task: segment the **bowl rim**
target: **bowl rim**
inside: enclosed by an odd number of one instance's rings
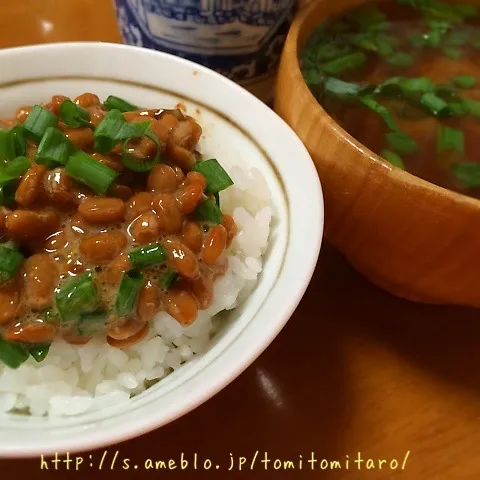
[[[28,445],[0,449],[0,458],[18,458],[52,454],[58,451],[80,452],[118,443],[142,435],[174,421],[183,416],[208,400],[230,383],[251,365],[270,344],[284,327],[297,307],[311,280],[315,269],[323,238],[324,224],[324,205],[322,187],[313,162],[306,148],[293,130],[270,108],[243,88],[216,72],[193,62],[165,53],[139,47],[105,42],[60,42],[8,48],[0,51],[0,58],[10,55],[19,55],[26,52],[39,55],[47,51],[57,51],[76,52],[87,49],[92,53],[101,51],[105,54],[115,54],[116,61],[121,61],[123,51],[128,55],[135,54],[153,62],[161,56],[165,61],[178,63],[187,70],[200,72],[216,83],[221,82],[231,91],[232,98],[239,97],[265,113],[271,121],[274,127],[289,136],[289,145],[293,146],[302,162],[302,171],[310,187],[313,203],[309,213],[315,215],[318,221],[314,222],[303,220],[304,214],[301,221],[304,229],[309,231],[309,249],[307,262],[307,254],[302,254],[302,266],[295,283],[285,276],[285,268],[271,285],[272,290],[282,278],[282,285],[290,287],[291,294],[275,311],[280,313],[268,326],[262,325],[263,336],[252,341],[249,349],[239,355],[237,360],[230,365],[214,366],[222,374],[212,377],[202,390],[195,385],[195,394],[183,400],[166,420],[159,414],[154,418],[146,418],[132,425],[124,426],[121,421],[119,426],[105,431],[97,428],[94,438],[68,438],[68,442],[57,449],[47,438],[36,438]],[[290,265],[293,260],[288,260],[292,253],[291,242],[286,247],[285,255]],[[271,311],[272,303],[266,295],[260,308],[261,311],[267,302]],[[288,212],[291,217],[295,212],[289,201]],[[303,238],[303,234],[299,231],[295,234],[298,241]],[[206,103],[207,107],[217,111],[219,107]],[[297,208],[301,194],[300,190],[296,196]],[[234,348],[234,342],[225,348]],[[95,73],[88,73],[91,77],[95,79]],[[298,191],[292,185],[290,191]],[[253,315],[250,324],[255,323]],[[113,82],[120,79],[112,77]],[[287,235],[293,235],[290,230]]]
[[[282,55],[282,60],[290,67],[290,74],[296,87],[302,89],[302,94],[310,98],[312,108],[318,118],[328,118],[327,129],[343,143],[348,144],[366,161],[389,169],[393,181],[425,191],[435,192],[456,203],[464,203],[473,208],[480,208],[480,199],[442,187],[419,177],[388,162],[379,155],[361,143],[333,119],[316,99],[306,83],[301,72],[299,57],[299,49],[304,46],[299,46],[299,37],[305,22],[317,9],[322,8],[322,2],[316,2],[312,1],[304,7],[294,19],[287,36],[285,46]],[[316,27],[331,16],[327,15],[318,22]],[[365,0],[366,5],[374,0]],[[340,10],[340,12],[347,11],[348,7]]]

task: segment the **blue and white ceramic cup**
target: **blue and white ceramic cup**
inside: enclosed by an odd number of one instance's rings
[[[115,0],[118,22],[125,43],[163,51],[188,59],[217,71],[248,89],[264,101],[270,101],[273,94],[273,83],[284,42],[294,14],[296,0]]]

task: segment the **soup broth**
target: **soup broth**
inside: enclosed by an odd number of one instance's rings
[[[338,18],[319,26],[302,52],[301,64],[304,77],[316,99],[341,126],[359,141],[391,163],[435,184],[475,197],[480,198],[480,12],[476,6],[427,0],[390,0],[357,8]]]

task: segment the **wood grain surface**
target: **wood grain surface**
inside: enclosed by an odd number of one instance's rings
[[[195,411],[162,429],[129,442],[72,458],[69,471],[66,463],[48,463],[49,470],[41,469],[41,459],[23,460],[0,460],[1,478],[112,479],[116,478],[223,479],[377,479],[400,478],[425,480],[480,479],[480,377],[478,373],[480,328],[479,314],[476,310],[433,307],[406,302],[381,291],[360,277],[333,248],[324,244],[313,280],[300,306],[282,333],[260,358],[230,386]],[[75,0],[55,1],[24,0],[0,2],[0,46],[67,40],[119,41],[111,2],[107,0]],[[152,462],[172,460],[171,469],[145,469]],[[182,471],[180,462],[182,451],[189,466]],[[202,467],[209,458],[213,468],[207,471]],[[297,470],[290,470],[291,464],[278,464],[290,460]],[[314,452],[316,463],[308,462]],[[341,469],[336,464],[324,463],[339,460]],[[197,469],[192,465],[197,454]],[[231,470],[231,455],[236,462]],[[75,461],[82,462],[75,471]]]

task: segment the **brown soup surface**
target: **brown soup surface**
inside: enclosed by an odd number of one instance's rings
[[[396,166],[440,186],[480,199],[480,12],[476,6],[430,0],[389,0],[357,8],[340,17],[319,26],[300,55],[303,75],[313,94],[325,109],[343,128],[364,145]]]

